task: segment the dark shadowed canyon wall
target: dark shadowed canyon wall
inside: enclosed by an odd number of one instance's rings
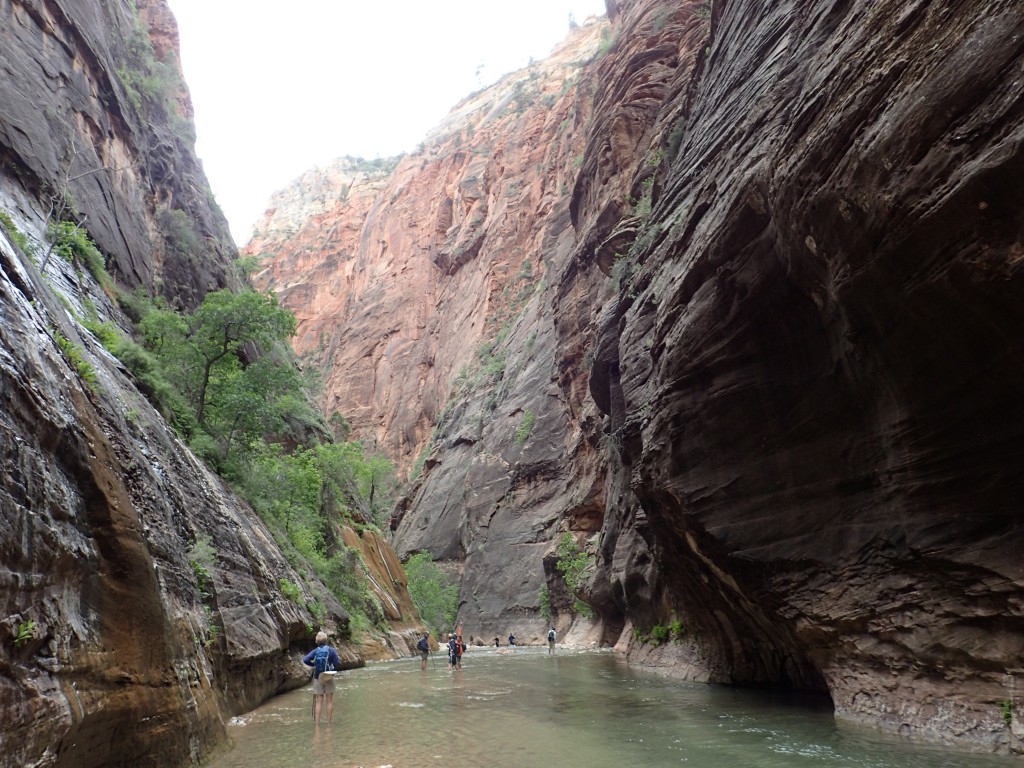
[[[682,97],[682,111],[659,123],[670,139],[654,179],[652,213],[636,225],[626,287],[604,319],[590,389],[609,419],[614,472],[625,503],[614,506],[620,530],[646,530],[656,564],[654,593],[690,627],[695,653],[684,662],[709,679],[743,682],[780,681],[829,690],[839,716],[937,740],[1020,750],[1020,727],[1001,710],[1013,697],[1024,646],[1022,630],[1021,470],[1019,392],[1024,365],[1013,331],[1021,322],[1021,162],[1024,16],[1017,4],[837,3],[817,4],[714,3],[711,36]],[[600,265],[611,262],[616,232],[595,221],[594,188],[602,186],[602,169],[584,164],[574,203],[575,220],[595,250],[580,252]],[[611,565],[619,554],[615,535],[602,540],[601,560]],[[630,600],[613,577],[603,587],[616,605]]]
[[[616,642],[632,659],[696,681],[782,685],[829,694],[839,717],[919,738],[985,750],[1022,750],[1017,691],[1024,655],[1024,562],[1021,545],[1022,237],[1024,10],[1017,2],[670,2],[616,0],[607,20],[575,30],[552,56],[468,99],[393,172],[345,163],[279,196],[247,251],[272,256],[258,279],[301,315],[298,350],[326,370],[325,405],[411,470],[413,485],[396,511],[394,541],[401,552],[428,550],[461,578],[460,618],[473,636],[541,636],[541,589],[548,589],[557,625],[571,642]],[[598,615],[580,619],[555,565],[557,542],[566,532],[596,557],[583,593]],[[671,643],[651,642],[654,627],[678,627]]]

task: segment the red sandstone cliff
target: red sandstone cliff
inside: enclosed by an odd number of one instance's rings
[[[253,279],[260,287],[273,289],[300,321],[295,349],[325,371],[324,410],[342,413],[353,424],[354,434],[380,446],[406,470],[426,448],[443,409],[455,389],[486,366],[480,347],[506,335],[513,324],[532,326],[536,335],[551,333],[540,326],[537,307],[551,287],[552,249],[571,245],[567,203],[583,154],[583,133],[595,84],[586,66],[609,33],[606,23],[593,22],[578,29],[552,56],[463,101],[425,141],[421,152],[402,158],[391,175],[355,161],[342,160],[277,195],[244,252],[266,258],[265,269]],[[324,189],[337,193],[327,203]]]

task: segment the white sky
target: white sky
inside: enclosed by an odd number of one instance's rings
[[[180,27],[182,62],[196,112],[197,149],[217,199],[229,221],[235,240],[242,246],[273,193],[309,168],[340,156],[385,157],[414,149],[460,99],[505,74],[546,56],[567,34],[570,12],[578,23],[605,12],[604,0],[309,0],[168,0]]]

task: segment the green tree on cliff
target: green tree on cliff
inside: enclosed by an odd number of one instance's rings
[[[559,542],[557,549],[558,559],[556,563],[556,568],[562,575],[569,592],[573,599],[572,609],[575,613],[590,617],[594,616],[592,607],[578,596],[586,579],[586,573],[594,567],[594,557],[580,547],[575,538],[571,532],[565,532]]]
[[[203,425],[210,382],[216,378],[229,379],[242,369],[241,351],[250,344],[255,351],[270,352],[275,342],[288,340],[295,333],[296,323],[294,316],[286,309],[279,306],[275,295],[252,292],[236,293],[223,290],[208,294],[190,322],[187,342],[183,349],[192,379],[192,388],[197,422]]]
[[[141,296],[122,296],[126,314],[136,320],[144,348],[115,337],[105,341],[132,372],[137,382],[199,455],[236,487],[269,525],[293,566],[315,573],[352,613],[357,627],[377,623],[383,615],[340,537],[340,526],[383,522],[395,489],[395,470],[386,458],[370,453],[360,442],[332,442],[327,424],[313,411],[310,383],[287,354],[285,340],[295,332],[295,318],[269,294],[210,292],[193,315],[182,314]]]
[[[296,367],[275,357],[274,349],[295,333],[296,321],[289,311],[279,306],[274,295],[249,292],[211,291],[191,318],[163,307],[151,307],[139,322],[147,347],[157,356],[164,378],[184,397],[191,410],[188,418],[176,413],[176,423],[192,438],[193,447],[223,470],[229,468],[233,450],[253,445],[267,434],[281,428],[288,411],[295,411],[295,403],[304,401],[304,384]]]
[[[368,454],[364,446],[358,442],[318,445],[317,454],[324,480],[322,499],[323,507],[327,513],[340,512],[351,518],[359,518],[368,523],[372,522],[383,527],[397,484],[397,477],[392,463],[382,455]]]
[[[409,593],[422,619],[438,634],[454,625],[458,610],[459,588],[458,584],[451,584],[443,569],[432,559],[429,553],[419,553],[410,557],[404,566],[407,578]]]

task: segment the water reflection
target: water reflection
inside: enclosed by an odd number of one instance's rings
[[[382,664],[338,675],[333,724],[313,725],[311,688],[282,696],[243,718],[228,729],[236,747],[212,763],[211,768],[353,767],[474,766],[493,768],[533,768],[553,764],[594,768],[652,768],[683,764],[705,768],[818,768],[1017,768],[1016,761],[911,746],[871,734],[837,728],[827,708],[762,693],[683,684],[631,669],[612,653],[564,653],[551,657],[542,649],[519,649],[513,654],[471,648],[461,670],[449,671],[441,667],[420,671],[418,658]]]

